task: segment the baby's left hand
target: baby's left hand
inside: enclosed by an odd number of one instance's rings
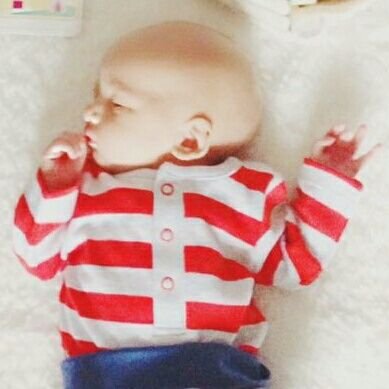
[[[355,177],[359,170],[364,166],[367,161],[373,157],[381,146],[380,143],[374,146],[367,152],[356,160],[354,155],[365,136],[367,132],[367,128],[365,125],[361,125],[355,134],[347,130],[345,126],[343,125],[334,127],[327,133],[325,137],[318,141],[314,146],[311,158],[324,165],[334,169],[340,173],[350,177]]]

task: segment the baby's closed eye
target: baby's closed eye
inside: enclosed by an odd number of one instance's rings
[[[112,106],[112,110],[113,108],[114,112],[120,112],[124,110],[131,110],[131,108],[126,104],[121,103],[123,102],[114,101],[113,100],[111,104]]]

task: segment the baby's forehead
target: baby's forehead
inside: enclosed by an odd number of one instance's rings
[[[95,97],[101,96],[107,97],[113,95],[117,95],[136,96],[145,100],[151,100],[155,101],[170,98],[176,98],[188,93],[196,93],[198,87],[190,76],[190,72],[178,68],[172,65],[166,66],[159,61],[138,61],[133,58],[123,58],[119,61],[114,61],[106,63],[100,70],[99,77],[95,85],[94,91]]]
[[[114,63],[122,66],[137,60],[142,61],[155,61],[164,62],[172,64],[193,65],[200,66],[204,65],[209,66],[231,66],[241,64],[245,57],[241,51],[233,42],[233,41],[220,33],[210,28],[193,23],[181,22],[173,22],[148,27],[143,29],[137,30],[121,38],[112,45],[103,58],[103,66],[109,65]]]
[[[176,23],[168,26],[164,25],[149,29],[142,30],[122,38],[111,47],[103,58],[100,69],[99,82],[104,84],[123,83],[137,88],[164,93],[174,88],[176,94],[184,94],[188,91],[209,91],[214,87],[215,91],[221,88],[219,84],[225,85],[230,83],[245,85],[251,80],[251,66],[246,57],[227,39],[214,31],[198,25]],[[181,34],[177,38],[177,31]]]

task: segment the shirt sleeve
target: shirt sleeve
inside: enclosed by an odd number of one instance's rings
[[[286,184],[279,176],[275,175],[265,191],[264,220],[270,226],[262,238],[257,242],[257,251],[261,265],[256,275],[256,282],[263,285],[274,286],[289,289],[293,289],[310,284],[316,280],[333,255],[343,234],[362,189],[362,184],[357,180],[348,177],[311,159],[306,158],[298,179],[295,197],[292,201],[288,202]]]
[[[53,278],[64,266],[65,262],[61,255],[61,249],[64,239],[68,223],[71,219],[75,208],[79,190],[79,183],[60,190],[51,190],[47,187],[44,176],[39,169],[32,181],[25,191],[20,197],[17,203],[14,215],[13,236],[13,250],[26,270],[33,275],[43,280],[47,280]]]

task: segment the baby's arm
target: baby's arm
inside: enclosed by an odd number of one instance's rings
[[[353,158],[356,150],[364,136],[366,129],[361,126],[355,136],[339,127],[332,130],[320,141],[315,145],[312,157],[305,159],[303,168],[299,177],[295,198],[291,203],[287,203],[287,195],[285,183],[278,177],[274,178],[265,193],[265,215],[271,227],[258,242],[258,250],[266,255],[261,260],[261,266],[256,277],[257,283],[265,285],[273,285],[286,288],[294,288],[310,284],[317,278],[334,253],[348,222],[363,185],[354,177],[369,158],[375,153],[377,146],[359,159]],[[273,214],[273,210],[280,205],[283,205]]]
[[[65,262],[60,253],[67,225],[73,214],[77,198],[81,175],[87,152],[85,140],[81,134],[64,133],[49,146],[44,154],[43,161],[31,184],[19,199],[15,211],[13,234],[13,243],[14,251],[26,269],[32,274],[43,280],[51,279],[57,272],[63,268]]]

